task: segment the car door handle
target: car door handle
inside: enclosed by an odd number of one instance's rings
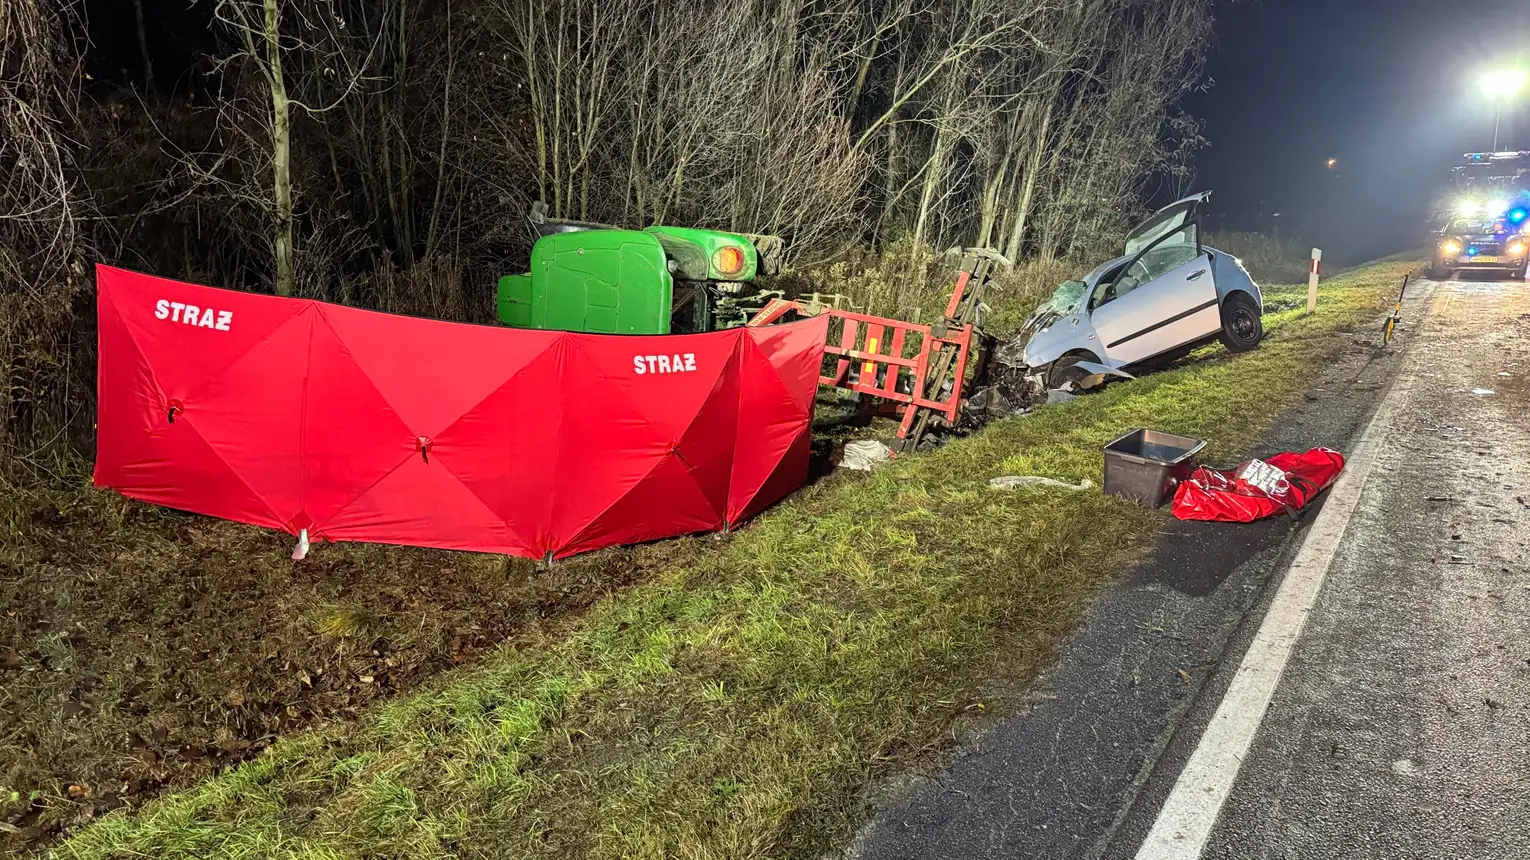
[[[1198,270],[1198,271],[1188,276],[1187,280],[1193,281],[1198,279],[1205,274],[1206,274],[1206,270]]]

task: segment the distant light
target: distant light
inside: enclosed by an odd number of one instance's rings
[[[1338,161],[1336,158],[1328,158],[1325,163],[1328,169],[1333,169],[1337,167]]]
[[[1488,202],[1486,214],[1492,216],[1502,214],[1508,205],[1507,200],[1501,199],[1495,199]]]
[[[1526,73],[1517,69],[1505,69],[1491,72],[1482,76],[1480,83],[1485,92],[1492,96],[1499,98],[1511,96],[1515,94],[1526,85],[1527,79]]]
[[[1458,211],[1460,215],[1467,216],[1477,215],[1481,208],[1480,204],[1472,200],[1468,199],[1461,201],[1458,205]]]

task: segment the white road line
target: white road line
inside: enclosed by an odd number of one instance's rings
[[[1312,608],[1376,460],[1379,447],[1413,384],[1409,375],[1400,375],[1364,430],[1315,522],[1310,528],[1231,684],[1137,854],[1137,860],[1193,860],[1199,858],[1282,676],[1291,653]],[[1432,295],[1418,310],[1425,315]]]

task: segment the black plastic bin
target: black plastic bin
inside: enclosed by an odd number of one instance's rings
[[[1206,445],[1205,441],[1147,429],[1137,429],[1104,446],[1104,492],[1133,499],[1156,508],[1171,497],[1178,483],[1187,478],[1196,466],[1195,457]]]

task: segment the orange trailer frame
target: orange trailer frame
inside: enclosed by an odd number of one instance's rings
[[[993,265],[1004,260],[992,251],[970,250],[957,274],[953,292],[942,319],[931,326],[787,299],[773,299],[746,324],[752,327],[772,324],[794,313],[804,316],[827,315],[839,323],[838,343],[833,343],[835,323],[831,322],[830,343],[825,346],[826,363],[834,362],[820,377],[820,383],[902,404],[895,451],[906,452],[915,449],[931,421],[954,427],[960,417],[968,368],[975,342],[982,344],[980,329],[981,303]]]

